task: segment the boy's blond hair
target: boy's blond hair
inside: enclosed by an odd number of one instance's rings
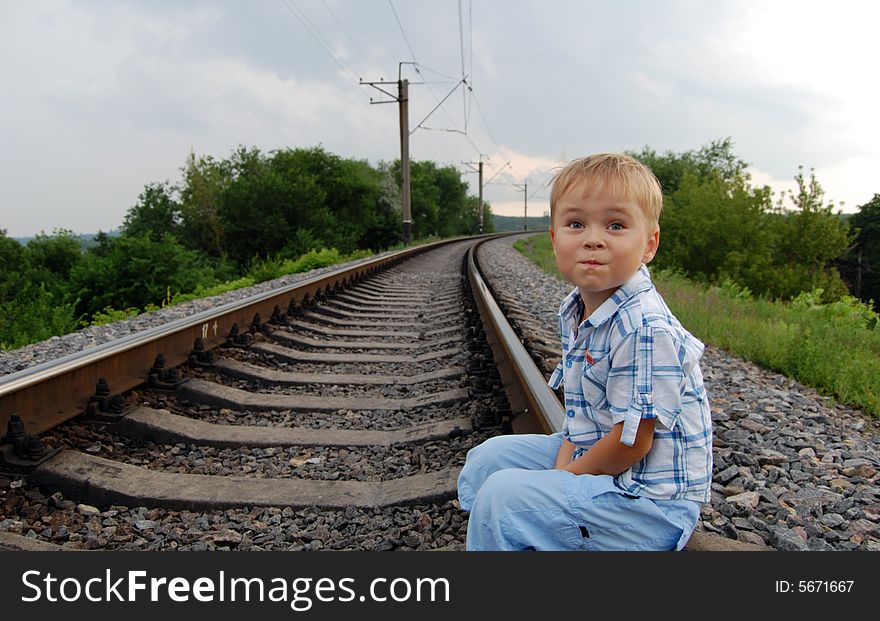
[[[608,192],[618,197],[633,201],[641,207],[647,218],[649,224],[658,229],[663,200],[660,182],[649,168],[628,155],[609,153],[599,153],[572,161],[553,178],[550,200],[551,216],[549,226],[553,227],[556,203],[567,192],[575,186],[583,184],[583,197]]]

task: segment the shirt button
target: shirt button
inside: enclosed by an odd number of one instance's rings
[[[570,418],[574,417],[575,415],[575,414],[574,410],[568,410],[567,412],[567,416]]]
[[[567,359],[566,362],[566,366],[567,368],[571,368],[572,366],[572,361],[571,359]]]

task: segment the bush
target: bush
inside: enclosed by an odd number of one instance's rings
[[[83,322],[83,326],[99,326],[134,317],[142,312],[136,308],[130,308],[122,310],[116,310],[106,306],[106,308],[94,314],[89,322]]]
[[[142,237],[121,237],[103,242],[106,247],[94,253],[89,253],[71,271],[71,292],[77,299],[76,309],[78,314],[90,317],[103,312],[106,308],[117,309],[143,308],[150,304],[159,305],[168,298],[168,291],[193,291],[199,286],[210,286],[216,283],[212,270],[205,257],[182,247],[173,236],[167,235],[159,242],[146,235]]]
[[[74,305],[58,300],[56,295],[46,289],[44,285],[37,286],[27,283],[13,298],[0,303],[0,349],[9,350],[60,335],[75,331],[79,326],[75,318]]]
[[[178,304],[196,299],[214,296],[230,291],[252,286],[257,283],[252,277],[243,277],[233,280],[227,281],[210,286],[198,286],[194,292],[180,294],[173,296],[172,304]]]

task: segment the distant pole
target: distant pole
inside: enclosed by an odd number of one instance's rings
[[[477,172],[479,179],[478,181],[479,185],[479,189],[478,193],[479,197],[478,216],[478,234],[482,234],[484,229],[483,206],[483,162],[482,160],[483,154],[480,154],[478,163],[477,163],[477,168],[474,168],[474,162],[462,162],[462,164],[469,166],[471,170]]]
[[[528,188],[528,179],[526,179],[523,185],[517,184],[513,184],[517,189],[524,192],[524,212],[523,231],[527,231],[527,210]]]
[[[405,245],[409,245],[412,238],[411,185],[410,178],[409,136],[408,105],[408,92],[409,80],[401,78],[401,69],[403,64],[415,64],[402,61],[399,65],[399,78],[397,82],[375,81],[371,82],[360,80],[360,85],[368,85],[390,97],[390,100],[374,101],[370,99],[370,104],[380,104],[398,102],[399,108],[400,143],[401,159],[401,193],[402,199],[403,241]],[[397,84],[398,90],[397,96],[381,87]]]
[[[405,245],[409,245],[411,240],[412,219],[411,206],[410,166],[409,149],[408,94],[408,79],[399,79],[398,84],[398,94],[400,125],[401,172],[403,224],[403,240]]]
[[[479,234],[482,234],[484,229],[484,224],[483,217],[484,219],[483,194],[483,163],[480,158],[479,165],[479,169],[478,173],[479,177],[479,205],[478,209],[479,213]]]

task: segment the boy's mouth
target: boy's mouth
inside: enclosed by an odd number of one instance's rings
[[[591,260],[581,261],[581,264],[591,266],[599,266],[603,264],[601,262],[596,260],[590,259]]]

